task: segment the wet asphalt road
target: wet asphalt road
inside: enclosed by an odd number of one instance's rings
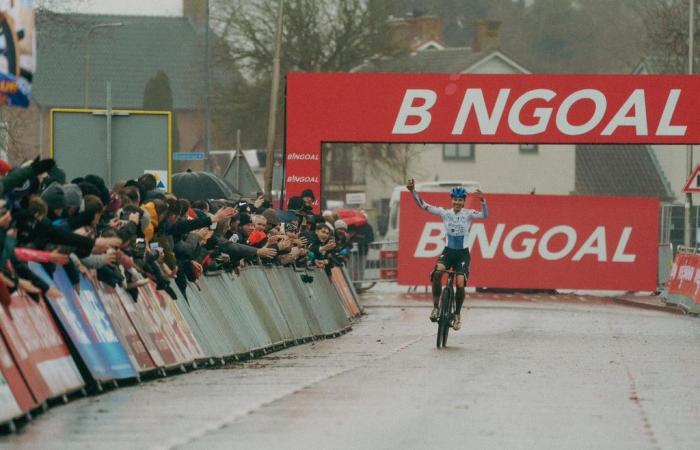
[[[154,448],[395,449],[456,448],[491,449],[700,449],[700,319],[571,297],[568,301],[528,298],[523,301],[482,300],[470,302],[472,307],[464,316],[462,331],[450,334],[447,350],[435,349],[435,326],[428,321],[429,303],[403,298],[395,294],[378,294],[366,299],[368,313],[349,334],[337,339],[311,343],[223,369],[205,370],[118,390],[52,409],[14,436],[0,438],[0,448],[27,449],[66,448]]]

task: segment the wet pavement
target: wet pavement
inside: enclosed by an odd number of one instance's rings
[[[482,449],[520,448],[671,449],[699,448],[700,436],[700,322],[697,318],[626,306],[611,299],[574,296],[473,294],[460,331],[449,335],[448,349],[435,349],[435,326],[427,320],[430,306],[426,296],[379,292],[365,297],[366,314],[347,335],[281,351],[260,359],[216,370],[204,370],[121,389],[52,409],[21,430],[18,435],[0,438],[0,448],[27,449],[66,448],[150,448],[399,449],[456,447]]]

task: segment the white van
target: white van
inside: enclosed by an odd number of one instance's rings
[[[386,235],[383,240],[389,242],[398,242],[399,236],[399,212],[401,192],[407,192],[406,186],[396,186],[393,191],[390,199],[389,210],[389,217]],[[469,193],[481,188],[480,182],[475,181],[440,181],[436,182],[417,182],[415,186],[417,192],[442,192],[449,193],[453,187],[462,186]]]

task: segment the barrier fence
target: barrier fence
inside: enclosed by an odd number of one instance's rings
[[[349,329],[353,319],[360,316],[361,309],[347,271],[343,268],[332,269],[330,278],[324,271],[262,266],[247,267],[238,275],[222,273],[202,277],[197,285],[190,283],[184,296],[173,282],[174,300],[147,280],[139,287],[136,299],[120,286],[112,287],[81,275],[79,289],[74,288],[63,269],[59,267],[50,275],[41,264],[31,263],[29,268],[60,293],[37,301],[19,291],[12,294],[10,303],[0,305],[0,422],[14,428],[14,419],[24,416],[31,417],[31,411],[46,407],[48,401],[91,387],[101,391],[107,382],[117,384],[119,380],[140,380],[142,375],[159,372],[164,375],[171,369],[197,368],[199,364],[246,358],[314,339],[337,336]]]
[[[662,293],[664,300],[668,303],[681,307],[686,311],[693,314],[700,314],[700,255],[697,248],[691,248],[679,246],[677,250],[676,256],[670,271],[669,278],[665,289]]]

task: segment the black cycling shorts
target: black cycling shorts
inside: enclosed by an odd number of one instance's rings
[[[454,249],[446,247],[445,248],[435,264],[443,264],[446,269],[454,269],[455,272],[464,274],[466,278],[469,274],[470,262],[470,253],[468,248],[462,249]]]

